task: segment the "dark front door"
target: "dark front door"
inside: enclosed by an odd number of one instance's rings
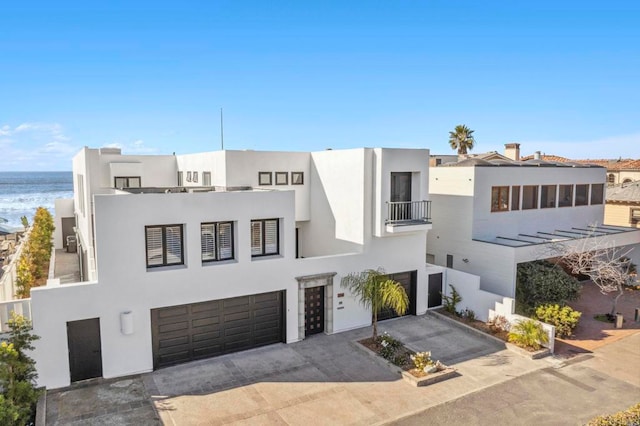
[[[102,376],[101,340],[100,337],[100,322],[99,318],[94,318],[85,320],[67,322],[67,328],[70,370],[71,382],[94,378]]]
[[[438,307],[442,305],[442,283],[443,273],[439,273],[435,274],[429,274],[428,293],[428,308]]]
[[[324,330],[324,286],[305,288],[305,335],[307,336],[323,332]]]
[[[406,314],[411,315],[416,315],[416,302],[417,290],[416,281],[417,271],[406,272],[393,274],[388,274],[389,278],[401,284],[407,293],[409,300],[409,305]],[[378,312],[378,320],[384,320],[398,317],[399,316],[393,309],[383,309]]]
[[[152,339],[154,368],[162,367],[220,355],[284,341],[285,321],[284,313],[285,295],[283,291],[274,292],[161,308],[151,310]]]

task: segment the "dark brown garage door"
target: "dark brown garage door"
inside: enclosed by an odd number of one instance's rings
[[[154,369],[198,359],[211,357],[284,341],[284,292],[279,292],[268,293],[155,309],[151,310]]]

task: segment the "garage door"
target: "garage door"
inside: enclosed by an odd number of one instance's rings
[[[162,367],[243,350],[284,341],[284,292],[279,292],[268,293],[155,309],[151,311],[154,368]]]
[[[416,315],[416,281],[417,271],[409,271],[407,272],[397,273],[388,275],[390,279],[395,280],[403,286],[409,298],[409,305],[406,314],[409,315]],[[393,309],[383,309],[378,312],[378,320],[384,320],[398,317],[398,315]]]

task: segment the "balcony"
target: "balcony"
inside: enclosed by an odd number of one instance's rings
[[[387,232],[391,233],[421,231],[431,229],[431,201],[422,200],[424,201],[411,201],[387,202],[387,214],[385,222]]]

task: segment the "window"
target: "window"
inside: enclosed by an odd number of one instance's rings
[[[303,185],[304,183],[304,173],[302,172],[292,172],[291,175],[291,180],[292,185]]]
[[[615,182],[615,178],[614,174],[609,174],[607,177],[607,182],[610,184],[614,184]]]
[[[588,203],[588,185],[586,184],[579,184],[575,186],[575,206],[580,206],[589,204]]]
[[[520,208],[520,186],[512,186],[511,189],[511,210],[519,210]]]
[[[528,209],[538,209],[538,186],[523,186],[523,190],[522,207],[523,210]]]
[[[447,254],[446,259],[446,267],[449,268],[453,268],[453,255]]]
[[[211,186],[211,172],[203,172],[203,186]]]
[[[186,181],[189,182],[193,181],[192,180],[192,174],[189,170],[187,173]]]
[[[559,207],[565,207],[573,205],[573,185],[559,185],[559,192],[558,203]]]
[[[259,185],[272,185],[272,173],[270,172],[259,172]]]
[[[198,182],[198,173],[199,172],[195,171],[193,173],[193,182],[196,183]]]
[[[491,211],[494,212],[504,211],[508,211],[509,207],[509,186],[499,186],[497,187],[492,187],[491,197]]]
[[[541,185],[541,208],[556,208],[556,185]]]
[[[225,260],[233,259],[233,222],[218,222],[216,223],[205,223],[201,224],[201,247],[202,261],[205,262]]]
[[[630,211],[630,223],[634,225],[640,224],[640,208],[631,208]]]
[[[183,186],[183,172],[181,171],[180,170],[177,174],[177,185],[179,186]]]
[[[275,172],[275,184],[278,185],[288,185],[288,172]]]
[[[183,225],[162,225],[158,226],[145,226],[147,268],[163,266],[184,264],[183,251]]]
[[[255,220],[251,221],[251,253],[252,257],[279,254],[279,219],[266,219],[264,220]]]
[[[629,183],[633,181],[629,178],[625,178],[623,181],[623,184]]]
[[[426,263],[433,264],[435,264],[435,255],[430,253],[426,253]]]
[[[114,188],[141,188],[141,177],[114,177]]]
[[[603,204],[604,194],[604,184],[592,184],[591,187],[591,205],[596,205]]]

